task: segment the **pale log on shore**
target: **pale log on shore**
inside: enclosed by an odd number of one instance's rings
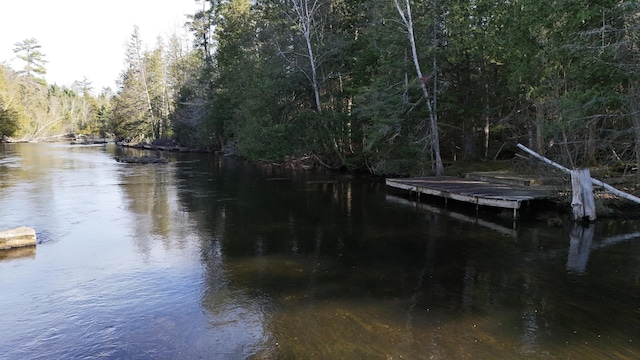
[[[21,247],[32,246],[36,246],[36,234],[34,229],[27,227],[23,226],[20,227],[3,231],[0,231],[0,250],[3,250]]]
[[[603,187],[607,191],[622,198],[635,202],[640,204],[640,198],[628,193],[624,192],[613,187],[612,186],[594,178],[590,178],[592,184]],[[570,170],[559,164],[538,154],[532,150],[521,144],[517,144],[518,148],[526,152],[540,160],[565,172],[570,174]]]

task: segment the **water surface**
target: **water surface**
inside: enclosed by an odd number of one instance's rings
[[[417,205],[401,193],[392,192],[379,182],[342,175],[327,175],[252,165],[237,159],[201,154],[169,154],[171,163],[147,165],[117,163],[113,158],[125,151],[112,146],[82,147],[59,144],[0,144],[0,229],[26,225],[37,229],[38,248],[0,253],[0,357],[9,359],[98,358],[208,359],[586,359],[640,358],[640,223],[636,221],[600,221],[586,230],[567,222],[560,228],[527,218],[514,225],[485,210],[477,220],[472,209],[454,206],[445,210],[438,201]]]

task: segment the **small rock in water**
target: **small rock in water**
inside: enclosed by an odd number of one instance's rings
[[[34,229],[27,227],[23,226],[17,228],[11,229],[4,231],[0,231],[0,249],[9,249],[28,246],[36,246],[36,234]]]

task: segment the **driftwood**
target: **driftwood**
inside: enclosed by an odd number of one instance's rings
[[[613,187],[612,186],[594,178],[590,177],[590,182],[594,185],[600,186],[609,192],[620,197],[634,202],[640,204],[640,198],[628,193],[624,192]],[[571,173],[571,170],[542,156],[538,154],[532,150],[521,144],[517,144],[518,148],[528,153],[538,159],[567,173]]]

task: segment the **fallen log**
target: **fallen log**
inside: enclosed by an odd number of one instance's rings
[[[0,250],[4,250],[16,248],[36,245],[36,234],[34,229],[27,227],[24,226],[20,227],[3,231],[0,231]]]
[[[594,178],[590,177],[591,183],[595,185],[600,186],[609,192],[620,197],[634,202],[640,204],[640,198],[628,193],[624,192],[613,187],[612,186]],[[538,154],[532,150],[523,145],[518,143],[517,146],[522,150],[542,161],[563,171],[567,173],[571,173],[571,170],[549,159]]]

